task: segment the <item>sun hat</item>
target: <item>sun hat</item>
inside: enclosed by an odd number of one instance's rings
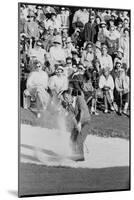
[[[57,43],[62,44],[62,40],[60,35],[56,35],[54,39],[54,43]]]
[[[95,45],[96,48],[101,49],[101,42],[99,41],[97,41]]]

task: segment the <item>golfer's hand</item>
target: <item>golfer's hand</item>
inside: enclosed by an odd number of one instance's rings
[[[81,123],[80,121],[77,125],[78,130],[80,133],[81,129]]]

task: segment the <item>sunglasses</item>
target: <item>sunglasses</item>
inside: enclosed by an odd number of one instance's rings
[[[67,64],[72,64],[72,62],[67,62]]]

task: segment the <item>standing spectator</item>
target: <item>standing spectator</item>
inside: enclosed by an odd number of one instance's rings
[[[85,25],[84,31],[85,39],[86,42],[92,41],[91,42],[95,43],[96,41],[95,42],[96,36],[96,28],[95,17],[96,16],[92,15],[91,14],[89,22],[88,21]]]
[[[87,9],[81,8],[75,12],[72,23],[74,24],[78,22],[80,22],[84,25],[88,22],[89,18],[89,11],[88,13]]]
[[[108,113],[108,104],[110,105],[110,109],[113,111],[114,111],[113,102],[114,99],[113,98],[114,82],[112,76],[110,74],[109,68],[107,67],[103,70],[103,74],[100,77],[99,84],[99,88],[102,89],[103,93],[104,99],[105,108],[104,113]]]
[[[69,27],[69,22],[70,24],[69,19],[69,13],[70,15],[69,10],[67,10],[64,6],[63,8],[62,6],[60,15],[61,21],[61,28],[63,29],[67,29],[68,31]]]
[[[102,43],[105,43],[106,41],[106,37],[108,37],[109,33],[109,32],[106,27],[106,22],[105,21],[101,21],[100,25],[100,29],[98,33],[98,38],[97,36],[98,40],[99,41]]]
[[[32,49],[34,46],[34,44],[37,39],[38,41],[39,36],[39,32],[38,25],[35,21],[35,14],[34,13],[30,13],[32,14],[28,15],[29,21],[25,23],[25,25],[24,29],[25,33],[28,38],[32,39]]]
[[[128,64],[127,65],[127,69],[129,69],[129,41],[130,43],[129,38],[129,29],[127,28],[125,28],[123,32],[123,34],[121,38],[120,39],[120,46],[123,50],[124,57],[123,55],[124,63]]]
[[[120,116],[122,112],[123,102],[123,101],[125,102],[124,105],[123,113],[126,114],[127,114],[127,111],[129,103],[129,78],[126,74],[126,72],[124,68],[120,68],[118,71],[117,76],[115,80],[115,86],[117,95],[118,107],[118,112]]]
[[[111,72],[113,68],[113,62],[111,57],[108,53],[108,49],[106,44],[103,44],[102,47],[102,54],[100,60],[101,65],[101,69],[103,69],[104,67],[104,69],[108,67]]]
[[[56,13],[51,13],[51,18],[47,20],[49,21],[46,22],[46,26],[45,27],[48,31],[49,26],[53,27],[53,30],[54,28],[56,32],[59,32],[61,28],[61,22],[57,16]]]
[[[111,25],[109,29],[109,35],[107,37],[108,50],[109,56],[110,54],[113,58],[114,55],[114,53],[119,47],[119,35],[117,31],[118,30],[116,30],[114,25]]]

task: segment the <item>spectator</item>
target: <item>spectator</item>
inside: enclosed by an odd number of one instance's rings
[[[100,89],[103,91],[104,101],[105,108],[104,113],[108,113],[108,104],[110,105],[110,109],[113,111],[114,111],[113,102],[114,99],[113,98],[114,82],[112,76],[110,74],[109,67],[105,67],[107,68],[104,68],[103,73],[100,77],[99,84]]]
[[[91,42],[95,43],[96,41],[95,42],[96,36],[96,28],[95,17],[96,16],[92,15],[91,14],[89,22],[88,21],[85,25],[84,31],[85,39],[86,42],[92,41]]]
[[[106,43],[106,38],[108,37],[109,33],[109,32],[106,27],[106,22],[105,21],[101,21],[100,25],[100,29],[98,33],[98,38],[97,36],[99,42],[100,41],[102,43]]]
[[[50,77],[49,83],[49,87],[51,90],[53,95],[56,96],[54,95],[59,95],[64,91],[68,89],[68,82],[67,78],[64,73],[64,69],[62,65],[59,65],[55,71],[56,74],[55,75]]]
[[[92,62],[94,58],[93,43],[92,42],[88,42],[86,45],[85,49],[82,54],[81,61],[83,64],[87,69],[91,69],[92,67]]]
[[[32,12],[31,14],[27,16],[28,18],[30,20],[25,23],[24,31],[27,37],[33,40],[33,42],[39,39],[39,32],[38,25],[35,21],[35,14]],[[31,46],[34,47],[34,44]]]
[[[117,95],[116,98],[117,96],[118,106],[118,112],[120,116],[122,114],[123,100],[124,102],[124,106],[123,113],[126,114],[127,114],[127,111],[129,103],[129,78],[126,74],[126,69],[122,68],[121,67],[118,71],[117,76],[115,80],[115,86]]]
[[[27,82],[27,92],[26,90],[27,95],[30,95],[32,99],[36,99],[37,103],[37,110],[40,111],[41,109],[45,110],[48,104],[49,100],[49,94],[47,93],[48,83],[48,76],[46,72],[42,70],[42,66],[40,62],[37,60],[35,60],[35,71],[31,72],[28,77]]]
[[[29,54],[30,60],[32,57],[36,57],[38,61],[39,60],[40,61],[42,65],[43,65],[45,61],[46,51],[46,50],[42,48],[42,42],[43,41],[39,40],[36,42],[36,46],[34,48],[30,48],[29,51],[28,56]]]
[[[65,53],[66,57],[72,57],[72,56],[71,52],[76,50],[72,43],[71,39],[69,36],[66,40],[66,42]]]
[[[84,25],[88,22],[89,18],[89,11],[88,13],[87,9],[81,8],[77,10],[74,15],[72,23],[74,24],[75,23],[80,22]]]
[[[113,64],[111,56],[108,54],[108,48],[106,44],[103,44],[102,47],[102,54],[100,58],[101,68],[102,70],[104,67],[104,70],[107,66],[111,72],[113,68]]]
[[[125,64],[126,62],[127,68],[128,71],[129,67],[129,32],[128,28],[125,28],[123,32],[123,34],[120,39],[120,46],[123,50],[123,56],[124,54],[123,58]]]
[[[50,49],[49,56],[50,56],[49,58],[51,70],[53,73],[55,70],[55,64],[64,63],[65,63],[66,57],[64,49],[62,47],[62,42],[61,37],[60,35],[56,35],[54,39],[54,47],[53,45]]]
[[[78,65],[80,61],[79,54],[77,50],[73,50],[75,51],[72,51],[72,64],[74,65]]]

